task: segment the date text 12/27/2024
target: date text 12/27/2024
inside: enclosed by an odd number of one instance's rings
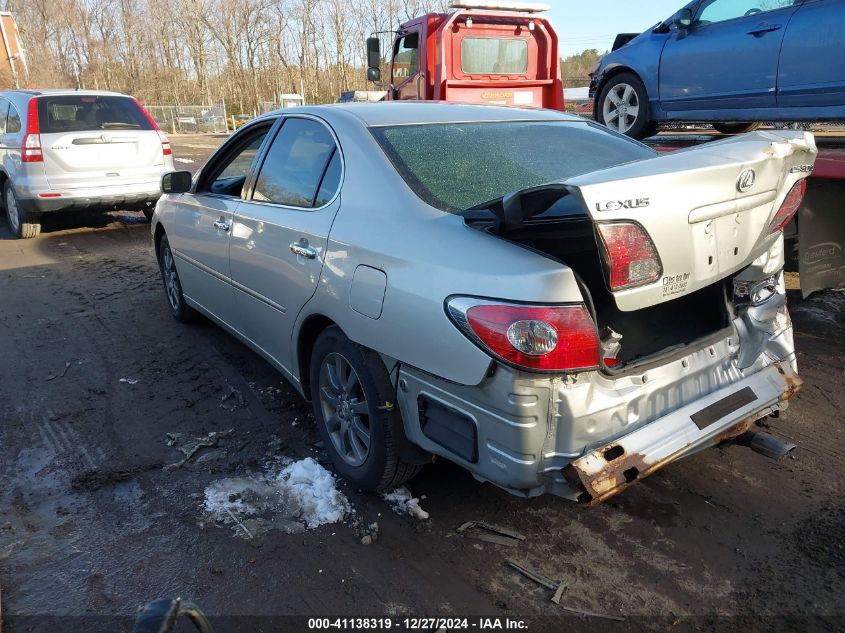
[[[488,617],[473,618],[405,617],[401,618],[380,617],[376,618],[308,618],[308,630],[391,630],[404,631],[475,630],[482,631],[505,630],[528,630],[528,625],[524,620],[508,618]]]

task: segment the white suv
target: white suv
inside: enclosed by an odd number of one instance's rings
[[[51,90],[0,90],[0,184],[10,227],[15,236],[25,238],[35,237],[40,231],[40,218],[43,213],[71,210],[141,210],[150,218],[159,195],[161,175],[174,169],[170,145],[167,138],[150,116],[136,100],[123,94],[99,91]]]

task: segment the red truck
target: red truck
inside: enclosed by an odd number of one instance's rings
[[[544,4],[465,0],[453,2],[451,13],[429,13],[402,24],[396,32],[390,66],[390,78],[386,100],[435,100],[564,109],[563,87],[561,79],[557,35],[548,19],[539,14],[549,9]],[[378,36],[367,39],[368,63],[368,79],[380,82],[381,49]]]

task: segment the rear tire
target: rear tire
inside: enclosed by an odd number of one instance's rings
[[[758,122],[722,122],[712,124],[715,130],[723,134],[741,134],[753,131],[757,129],[762,125]]]
[[[3,199],[6,210],[7,219],[11,232],[16,238],[27,239],[33,238],[39,235],[41,231],[40,214],[22,211],[11,183],[8,179],[4,184],[3,193]]]
[[[384,491],[396,488],[417,474],[423,466],[403,462],[398,453],[398,434],[404,433],[400,410],[394,401],[395,393],[387,371],[381,359],[376,353],[349,340],[338,327],[332,326],[323,331],[314,345],[310,369],[310,386],[313,411],[321,438],[337,472],[356,487],[368,491]]]
[[[181,284],[175,264],[175,260],[166,235],[162,235],[158,248],[158,257],[160,270],[171,313],[176,320],[183,323],[187,323],[195,320],[197,315],[196,311],[186,303],[182,290]]]
[[[143,208],[142,211],[147,220],[147,221],[151,221],[155,210],[155,206],[150,206]]]
[[[631,73],[620,73],[609,80],[601,89],[596,105],[596,117],[599,122],[611,129],[636,139],[643,139],[654,134],[657,129],[657,124],[650,120],[649,103],[648,96],[644,85],[640,78]]]

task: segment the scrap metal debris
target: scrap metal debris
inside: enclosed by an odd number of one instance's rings
[[[131,385],[135,385],[140,381],[137,379],[125,377],[119,380],[119,382],[124,383]]]
[[[560,581],[554,581],[515,562],[515,561],[509,559],[504,562],[509,566],[524,576],[543,586],[552,591],[557,592],[563,583]]]
[[[52,374],[45,379],[45,383],[51,381],[57,378],[63,378],[67,373],[72,363],[68,360],[65,364],[64,369],[58,374]]]
[[[221,397],[220,407],[232,413],[234,410],[244,406],[245,402],[244,398],[241,392],[230,385],[227,384],[229,391]]]
[[[470,538],[505,546],[511,547],[515,547],[525,540],[525,536],[517,532],[481,521],[469,521],[458,527],[456,531]]]
[[[605,619],[616,621],[625,621],[625,617],[597,613],[585,610],[559,605],[564,592],[567,588],[567,584],[563,581],[554,581],[513,561],[508,559],[506,564],[527,578],[554,592],[550,600],[568,612],[577,614],[583,617],[589,617]]]
[[[213,431],[202,437],[197,438],[180,433],[167,433],[167,445],[173,447],[182,452],[185,456],[182,460],[164,466],[163,470],[167,471],[179,468],[183,466],[191,460],[197,452],[204,448],[213,448],[218,446],[220,438],[230,436],[235,430],[231,428],[225,431]],[[183,438],[189,438],[187,441]]]

